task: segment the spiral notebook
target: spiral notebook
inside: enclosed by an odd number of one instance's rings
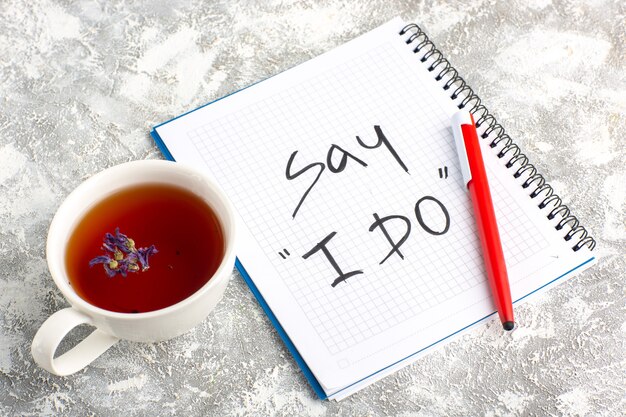
[[[482,261],[470,199],[463,185],[449,119],[458,108],[470,109],[477,123],[516,306],[529,295],[573,276],[593,264],[595,242],[448,61],[419,27],[396,19],[329,52],[282,73],[155,127],[152,134],[167,158],[196,166],[220,184],[236,207],[241,224],[237,266],[316,391],[321,398],[342,399],[482,323],[496,318]]]

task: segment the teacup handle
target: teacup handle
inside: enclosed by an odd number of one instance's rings
[[[66,308],[55,313],[44,322],[34,337],[31,347],[32,356],[38,365],[55,375],[64,376],[72,374],[82,369],[98,357],[120,339],[107,334],[98,329],[94,330],[89,336],[61,356],[54,358],[54,354],[61,342],[72,329],[82,324],[94,325],[90,317],[72,308]]]

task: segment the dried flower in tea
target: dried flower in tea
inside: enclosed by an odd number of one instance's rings
[[[107,254],[93,258],[88,265],[92,267],[97,264],[102,264],[109,278],[119,274],[126,278],[128,272],[135,272],[144,271],[149,268],[149,257],[159,252],[154,245],[137,249],[134,240],[119,231],[116,227],[114,235],[110,233],[106,233],[103,241],[102,248]]]

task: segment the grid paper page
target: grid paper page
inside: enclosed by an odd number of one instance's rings
[[[449,297],[477,285],[483,285],[482,264],[474,230],[473,214],[465,192],[460,185],[455,163],[456,151],[448,138],[449,115],[426,98],[412,95],[421,89],[410,72],[399,69],[399,58],[390,44],[384,44],[355,59],[223,118],[189,132],[189,137],[203,158],[212,161],[212,170],[233,172],[222,183],[267,257],[289,288],[293,296],[331,353],[337,353],[445,301]],[[335,174],[326,169],[293,220],[291,214],[312,178],[288,182],[284,173],[289,156],[295,149],[303,157],[300,167],[315,161],[325,161],[325,153],[332,143],[350,150],[369,165],[350,163],[344,172]],[[381,215],[403,215],[412,221],[411,239],[401,249],[405,259],[394,256],[380,266],[390,247],[381,232],[369,233],[374,211]],[[445,236],[431,236],[420,229],[413,213],[417,199],[429,194],[442,201],[450,213],[451,229]],[[341,268],[361,269],[365,272],[334,287],[330,286],[336,275],[323,254],[304,260],[301,256],[332,231],[338,232],[329,246]],[[371,144],[375,139],[373,125],[378,124],[409,166],[409,175],[382,149],[368,150],[357,145],[356,134]],[[505,235],[506,246],[513,259],[526,255]],[[450,168],[451,178],[440,179],[435,161]],[[501,215],[514,221],[520,220],[512,207],[501,207]],[[266,145],[246,151],[240,144],[257,140]],[[404,231],[389,223],[390,233],[401,237]],[[522,224],[508,233],[528,234]],[[279,254],[284,248],[294,255],[285,260]]]
[[[185,154],[213,176],[229,195],[254,242],[249,258],[239,255],[244,266],[265,263],[259,274],[250,274],[311,369],[327,389],[338,388],[402,358],[411,348],[394,350],[394,344],[426,336],[423,345],[451,330],[446,327],[471,311],[490,312],[491,304],[470,202],[463,185],[450,128],[450,118],[455,109],[449,100],[442,100],[430,79],[408,66],[395,30],[380,33],[344,46],[345,53],[299,67],[198,111],[176,130],[157,130],[178,161]],[[546,257],[537,264],[537,256],[551,244],[509,192],[510,185],[493,173],[497,166],[489,167],[491,186],[505,254],[512,282],[525,280],[530,260],[534,260],[537,269],[547,265]],[[360,272],[338,283],[339,270]],[[390,240],[396,243],[406,237],[397,252],[391,254]],[[387,142],[373,149],[382,133]],[[187,154],[179,150],[184,142]]]

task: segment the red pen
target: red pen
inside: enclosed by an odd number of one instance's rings
[[[514,329],[514,317],[509,282],[499,233],[487,177],[474,120],[471,114],[467,111],[458,111],[452,118],[452,128],[464,182],[470,193],[480,239],[485,266],[494,302],[504,329],[508,331]]]

